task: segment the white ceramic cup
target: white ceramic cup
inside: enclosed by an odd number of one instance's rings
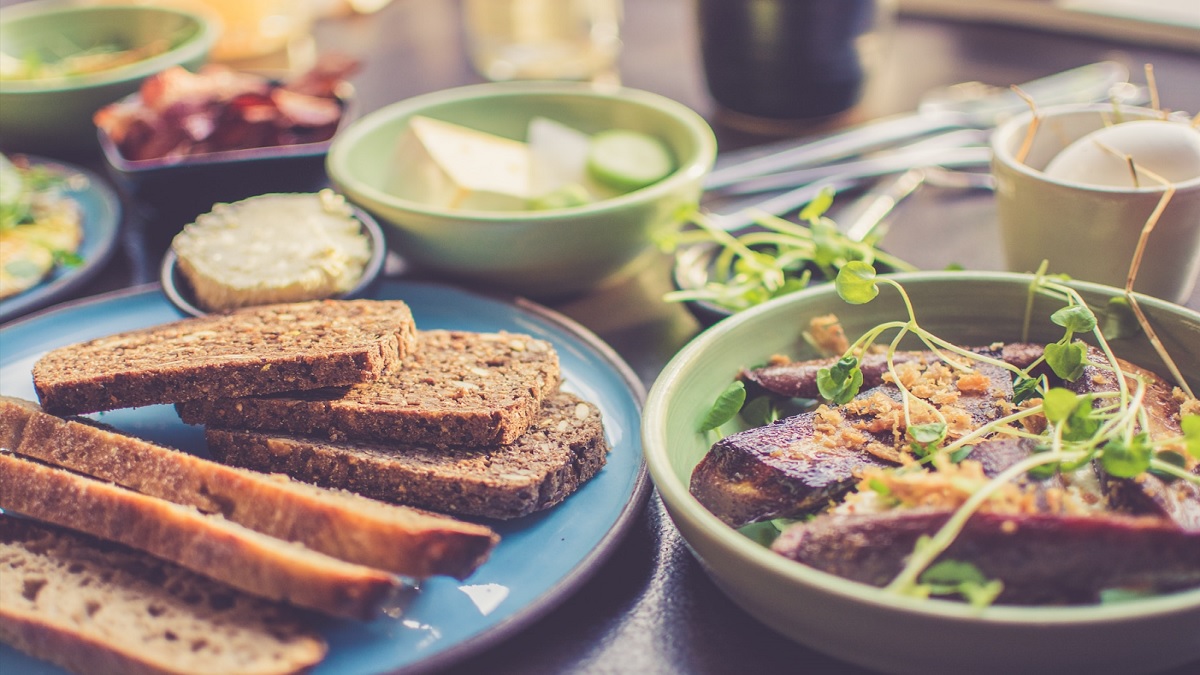
[[[999,127],[992,136],[992,169],[995,179],[997,208],[1007,267],[1016,272],[1035,271],[1044,259],[1049,262],[1048,273],[1066,273],[1077,279],[1124,287],[1141,231],[1166,189],[1157,184],[1133,188],[1099,187],[1048,178],[1042,171],[1053,157],[1077,139],[1116,120],[1112,105],[1083,106],[1071,105],[1040,110],[1041,122],[1024,162],[1016,161],[1033,117],[1030,113],[1011,119]],[[1133,289],[1139,292],[1182,304],[1190,295],[1200,274],[1200,176],[1175,184],[1175,192],[1149,238]],[[1123,121],[1160,117],[1158,112],[1144,108],[1122,108],[1118,113]]]

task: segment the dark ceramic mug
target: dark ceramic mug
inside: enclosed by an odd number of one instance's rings
[[[699,40],[707,85],[712,97],[727,112],[767,120],[810,120],[831,116],[851,108],[861,97],[865,83],[864,42],[879,38],[880,10],[891,9],[891,0],[696,0]]]

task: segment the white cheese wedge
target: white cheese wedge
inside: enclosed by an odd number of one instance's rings
[[[418,116],[410,119],[408,131],[400,140],[397,150],[397,175],[393,183],[399,196],[446,208],[486,210],[523,210],[531,194],[530,181],[530,155],[528,146],[524,143],[435,119]]]
[[[530,121],[527,138],[531,157],[531,193],[538,196],[553,192],[571,184],[586,185],[588,179],[586,170],[589,146],[589,138],[587,134],[550,119],[537,117]]]
[[[327,190],[314,194],[268,194],[229,204],[216,204],[211,212],[201,215],[174,238],[172,248],[178,257],[178,267],[188,281],[200,305],[209,312],[246,306],[317,299],[344,294],[356,285],[371,255],[370,242],[343,197]]]

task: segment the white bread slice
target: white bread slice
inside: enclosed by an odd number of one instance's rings
[[[220,517],[202,514],[196,510],[4,452],[0,452],[0,508],[5,510],[127,545],[253,594],[338,616],[362,619],[374,619],[401,591],[400,579],[386,572],[350,563],[254,531]]]
[[[78,673],[134,675],[153,673],[212,673],[269,675],[302,672],[322,660],[328,647],[301,613],[279,604],[248,596],[179,567],[125,547],[23,519],[0,515],[0,640],[22,651]]]
[[[466,578],[486,559],[499,538],[490,528],[423,511],[380,502],[348,492],[320,488],[275,475],[231,467],[90,424],[86,421],[66,420],[41,412],[36,403],[0,396],[0,442],[7,442],[15,453],[115,483],[139,492],[214,513],[261,533],[297,543],[339,559],[415,578],[443,575]]]

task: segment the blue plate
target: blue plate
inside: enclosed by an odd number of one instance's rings
[[[100,271],[114,251],[120,224],[120,202],[113,190],[95,173],[76,166],[33,156],[26,156],[32,165],[44,167],[60,175],[80,177],[71,188],[64,190],[64,195],[77,203],[82,211],[83,238],[78,253],[82,260],[81,264],[73,267],[59,266],[38,285],[26,291],[0,301],[0,324],[23,314],[50,304],[78,289]]]
[[[628,366],[594,335],[562,316],[531,302],[489,297],[441,285],[382,280],[369,297],[407,301],[420,328],[523,332],[551,342],[559,353],[565,388],[600,406],[611,451],[603,470],[563,503],[547,511],[513,521],[492,523],[503,538],[488,561],[463,583],[446,577],[427,580],[402,617],[366,623],[330,620],[322,627],[331,651],[315,673],[356,674],[442,668],[513,635],[557,605],[592,575],[614,550],[645,503],[650,488],[642,458],[639,430],[643,388]],[[0,358],[0,393],[35,399],[30,374],[34,361],[48,349],[92,338],[178,319],[183,315],[166,300],[155,285],[63,306],[4,328]],[[127,432],[203,454],[203,432],[180,422],[170,405],[102,413],[100,419]],[[0,672],[31,674],[58,673],[58,669],[0,644]]]

